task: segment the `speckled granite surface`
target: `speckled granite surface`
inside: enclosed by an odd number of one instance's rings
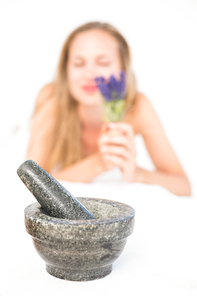
[[[40,256],[45,260],[47,272],[56,277],[74,281],[86,281],[101,278],[109,274],[112,269],[112,264],[119,256],[122,252],[126,243],[127,237],[132,233],[134,226],[134,220],[135,212],[130,206],[117,202],[102,199],[86,198],[76,198],[97,218],[90,220],[68,220],[51,217],[44,212],[41,206],[37,203],[32,204],[25,209],[25,221],[27,232],[32,236],[35,247]]]
[[[28,160],[21,164],[17,171],[18,175],[26,186],[32,193],[43,208],[50,216],[60,218],[64,218],[72,220],[85,219],[94,219],[94,217],[77,199],[56,180],[36,163],[32,160]]]

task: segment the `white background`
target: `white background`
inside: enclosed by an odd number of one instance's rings
[[[130,46],[133,57],[133,67],[137,80],[139,90],[147,95],[159,116],[169,140],[177,154],[193,186],[193,191],[195,186],[196,156],[197,147],[195,138],[197,125],[196,114],[197,86],[196,82],[197,76],[197,0],[135,0],[109,1],[49,0],[0,0],[0,98],[1,102],[0,113],[0,129],[2,141],[1,149],[4,162],[11,162],[18,166],[23,161],[24,153],[28,140],[28,132],[29,122],[38,91],[46,84],[51,81],[54,75],[62,46],[68,34],[79,25],[89,21],[106,21],[117,27],[127,40]],[[151,164],[141,143],[141,139],[137,139],[138,164],[146,168]],[[9,147],[5,146],[9,143]]]
[[[132,206],[136,211],[136,226],[127,248],[115,265],[111,275],[102,280],[82,284],[60,281],[48,275],[44,269],[44,263],[33,249],[32,243],[24,228],[23,209],[35,200],[18,178],[16,171],[24,159],[25,152],[29,137],[29,123],[36,97],[40,89],[53,78],[62,46],[68,34],[79,25],[89,21],[103,21],[111,23],[126,37],[133,55],[133,67],[140,91],[147,95],[159,116],[165,131],[192,184],[193,192],[196,191],[196,163],[197,143],[196,138],[197,116],[196,102],[197,98],[197,0],[123,0],[119,1],[105,0],[94,1],[66,0],[0,0],[0,150],[1,210],[0,219],[1,237],[0,266],[0,296],[47,295],[53,295],[59,291],[59,295],[118,295],[130,286],[134,295],[145,295],[148,291],[153,295],[196,295],[197,284],[196,279],[196,192],[193,199],[180,198],[159,187],[139,184],[77,184],[65,183],[67,188],[76,196],[91,196],[107,198],[111,193],[111,198],[117,200],[121,197],[122,201]],[[137,163],[143,167],[151,168],[151,163],[140,137],[136,137]]]

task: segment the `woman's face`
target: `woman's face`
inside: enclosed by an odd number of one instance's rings
[[[99,29],[95,29],[80,33],[76,36],[72,42],[70,47],[67,68],[67,73],[69,89],[73,97],[78,103],[91,106],[100,104],[102,98],[98,88],[95,83],[94,78],[101,76],[105,78],[109,78],[112,74],[118,79],[122,68],[121,63],[120,57],[118,49],[118,44],[115,38],[108,33]]]

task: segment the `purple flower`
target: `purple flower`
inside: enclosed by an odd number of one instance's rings
[[[121,100],[124,98],[126,87],[126,82],[125,75],[124,71],[121,71],[120,76],[120,80],[116,80],[115,76],[113,75],[111,75],[108,82],[102,76],[100,77],[95,78],[95,81],[101,93],[106,101],[111,101],[115,99],[120,100]]]
[[[97,77],[99,78],[95,78],[95,81],[97,85],[98,86],[101,93],[106,100],[109,101],[111,100],[111,93],[109,88],[105,82],[105,79],[102,77]]]
[[[119,96],[122,96],[125,92],[126,88],[126,84],[125,73],[122,71],[121,70],[120,76],[121,78],[118,84],[117,85],[117,92]]]

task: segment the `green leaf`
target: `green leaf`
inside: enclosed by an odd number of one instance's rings
[[[124,113],[125,101],[123,100],[115,99],[111,101],[105,101],[103,102],[104,108],[104,120],[107,122],[116,122],[121,121]]]

